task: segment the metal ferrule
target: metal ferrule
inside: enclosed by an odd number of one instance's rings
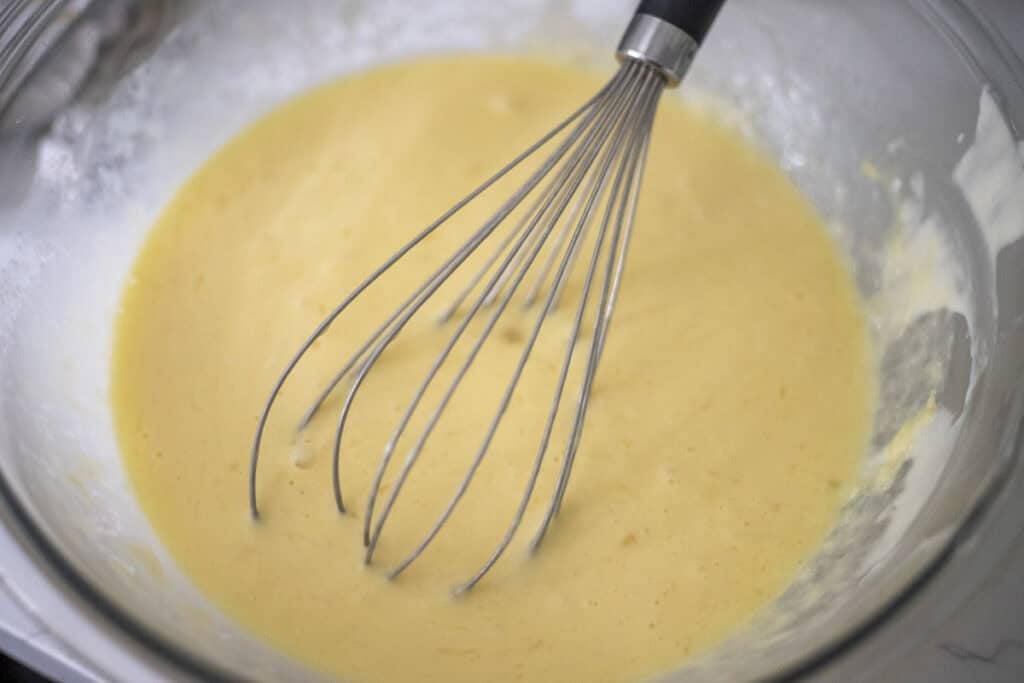
[[[675,86],[680,82],[692,63],[699,46],[695,39],[669,22],[647,14],[636,14],[623,35],[617,50],[619,60],[632,59],[656,66],[666,79],[669,86]]]

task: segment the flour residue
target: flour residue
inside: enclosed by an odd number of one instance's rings
[[[980,100],[978,121],[974,141],[956,167],[953,177],[973,211],[980,229],[988,245],[993,265],[1001,250],[1024,236],[1024,142],[1019,146],[991,91],[985,88]]]
[[[875,497],[884,502],[879,537],[859,563],[862,572],[870,573],[892,553],[932,492],[947,463],[960,428],[959,416],[939,401],[951,372],[953,346],[956,342],[954,319],[961,316],[966,322],[971,348],[968,395],[984,365],[985,354],[978,336],[971,283],[962,254],[954,240],[955,227],[928,197],[932,185],[921,171],[902,174],[892,171],[884,161],[864,160],[859,165],[860,176],[880,189],[892,206],[892,222],[883,240],[869,258],[876,266],[875,293],[866,300],[878,359],[882,393],[874,445],[858,499],[862,506]],[[906,148],[906,142],[900,137],[887,145],[888,154],[895,155]],[[991,122],[980,123],[978,128],[991,128]]]
[[[900,203],[898,210],[899,229],[892,232],[881,255],[881,293],[869,302],[877,328],[879,339],[884,343],[898,338],[915,320],[932,311],[947,310],[966,312],[965,281],[962,266],[945,234],[938,215],[925,215],[923,205],[923,181],[920,176],[913,176],[910,183],[911,195]]]
[[[892,438],[883,450],[882,458],[875,473],[873,485],[876,490],[883,491],[891,487],[904,464],[910,456],[924,431],[933,421],[936,416],[936,403],[934,394],[928,398],[924,407],[903,423],[896,435]]]

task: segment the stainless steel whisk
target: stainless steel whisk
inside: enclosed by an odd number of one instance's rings
[[[478,572],[455,588],[462,593],[477,584],[508,548],[524,517],[545,458],[590,298],[596,293],[599,298],[575,413],[555,488],[530,548],[536,550],[560,509],[575,462],[595,376],[614,311],[629,245],[656,107],[665,88],[679,84],[725,0],[643,0],[618,46],[619,70],[594,97],[424,229],[376,269],[324,319],[289,362],[266,399],[253,442],[249,483],[249,502],[252,519],[259,519],[256,478],[262,438],[272,407],[287,379],[308,351],[348,307],[394,265],[472,201],[545,146],[557,140],[553,151],[500,208],[379,326],[327,384],[298,425],[299,432],[307,426],[341,382],[351,380],[335,430],[332,465],[333,492],[338,511],[345,513],[339,466],[342,438],[354,399],[379,358],[428,300],[529,198],[529,208],[500,241],[460,294],[445,309],[440,321],[454,324],[455,312],[470,299],[472,303],[423,380],[386,445],[370,491],[363,520],[364,561],[369,564],[392,509],[425,444],[473,362],[532,268],[541,264],[525,300],[527,307],[542,301],[538,315],[482,443],[451,500],[418,546],[388,573],[394,579],[422,554],[454,512],[486,455],[516,389],[548,314],[555,308],[590,231],[597,226],[564,359],[555,386],[555,393],[525,490],[506,533]],[[376,518],[378,495],[398,442],[434,379],[476,316],[484,309],[494,309],[406,458]],[[550,241],[546,259],[538,258]]]

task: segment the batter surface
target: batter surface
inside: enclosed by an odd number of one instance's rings
[[[628,269],[565,507],[540,553],[528,560],[524,551],[544,506],[533,505],[515,545],[482,584],[459,600],[447,591],[484,562],[505,530],[527,478],[571,319],[569,308],[558,312],[540,343],[506,423],[455,518],[419,562],[392,584],[381,578],[433,522],[475,451],[531,318],[512,314],[443,421],[395,510],[373,567],[361,565],[361,517],[372,474],[398,417],[448,332],[432,324],[445,298],[417,320],[374,372],[353,411],[342,457],[342,475],[351,515],[339,516],[331,496],[329,446],[339,406],[337,398],[295,445],[293,425],[353,346],[495,206],[492,202],[427,242],[421,254],[369,295],[314,351],[285,391],[269,427],[258,483],[261,522],[249,519],[246,485],[250,443],[262,402],[286,360],[328,310],[377,264],[461,195],[595,92],[600,80],[572,68],[516,59],[463,57],[389,66],[324,86],[270,113],[220,151],[183,187],[150,234],[124,295],[113,361],[113,400],[122,451],[143,508],[177,562],[209,598],[254,633],[316,669],[352,681],[634,681],[667,672],[735,631],[777,596],[823,540],[854,483],[867,442],[874,392],[865,323],[853,284],[820,219],[785,176],[734,132],[666,97],[659,112]],[[537,497],[547,501],[571,410],[564,409]]]

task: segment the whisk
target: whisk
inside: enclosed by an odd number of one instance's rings
[[[591,297],[598,297],[581,383],[557,481],[529,549],[537,550],[562,504],[576,459],[596,373],[611,324],[626,261],[655,112],[664,88],[679,84],[725,0],[643,0],[618,45],[619,70],[595,96],[444,213],[379,266],[324,319],[293,356],[271,390],[260,416],[252,448],[248,493],[251,517],[259,519],[256,482],[261,443],[270,412],[286,381],[316,341],[379,278],[482,193],[551,143],[554,149],[500,207],[378,326],[326,385],[297,426],[300,431],[306,428],[341,382],[349,382],[334,434],[332,466],[333,495],[339,512],[346,512],[339,469],[342,439],[355,397],[380,357],[402,332],[408,322],[490,237],[508,224],[512,226],[440,317],[455,328],[413,396],[384,451],[374,477],[363,518],[364,561],[370,563],[390,513],[426,443],[468,371],[528,274],[539,265],[525,305],[539,307],[535,322],[523,341],[520,356],[482,441],[452,498],[420,543],[387,574],[393,579],[416,561],[448,521],[476,475],[507,410],[545,322],[557,304],[587,238],[592,244],[564,358],[555,386],[554,395],[523,495],[504,536],[478,571],[454,589],[457,593],[469,590],[487,574],[509,546],[522,523],[546,455]],[[473,320],[486,308],[491,313],[410,451],[379,511],[381,486],[400,439],[432,383]],[[505,220],[521,205],[529,207],[519,220]],[[469,309],[456,324],[456,312],[469,301]],[[546,258],[538,258],[550,242]]]

